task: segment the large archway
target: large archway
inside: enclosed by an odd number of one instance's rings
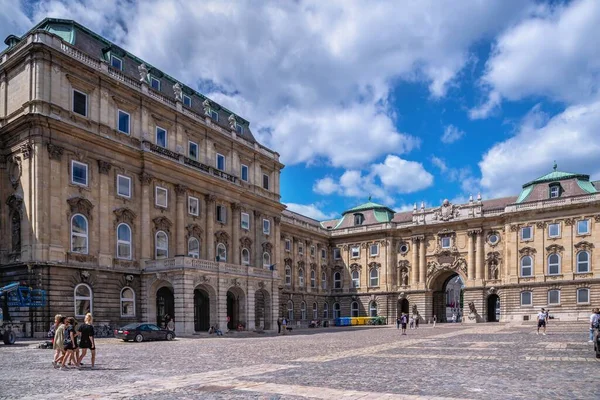
[[[255,328],[258,330],[262,329],[267,330],[271,329],[271,316],[270,297],[268,292],[264,289],[260,289],[255,292]]]
[[[500,318],[500,297],[496,294],[491,294],[487,299],[487,322],[499,322]]]
[[[231,330],[236,330],[240,324],[246,329],[245,300],[245,295],[242,289],[238,287],[231,287],[227,292],[227,328]]]
[[[210,297],[208,292],[202,288],[196,288],[194,291],[194,330],[197,332],[204,331],[208,331],[210,327]]]
[[[407,298],[403,298],[398,301],[398,305],[397,310],[398,308],[397,316],[399,317],[403,314],[407,314],[408,316],[410,309],[410,304],[408,299]]]
[[[167,318],[175,318],[174,305],[174,294],[171,288],[163,285],[156,293],[156,317],[157,325],[161,327],[165,327],[168,321]]]
[[[433,292],[433,315],[437,317],[437,322],[458,322],[462,320],[463,314],[463,303],[464,281],[462,276],[458,273],[452,270],[448,270],[441,273],[431,281],[430,287]]]

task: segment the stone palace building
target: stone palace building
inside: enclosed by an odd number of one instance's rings
[[[294,326],[306,326],[310,321],[355,316],[382,316],[393,319],[402,311],[416,315],[424,322],[436,315],[443,322],[452,312],[467,322],[501,321],[534,319],[540,307],[547,307],[557,320],[585,319],[592,305],[600,302],[600,253],[594,249],[600,234],[600,189],[587,175],[553,171],[524,185],[519,196],[489,200],[471,199],[465,204],[443,203],[439,206],[398,213],[373,201],[345,211],[339,219],[320,222],[286,210],[280,201],[279,180],[282,164],[277,153],[256,142],[248,121],[75,22],[47,18],[22,37],[8,36],[0,63],[0,286],[17,280],[47,291],[48,305],[40,309],[4,308],[12,320],[21,322],[26,335],[40,335],[46,332],[54,314],[82,316],[91,310],[98,325],[116,326],[142,320],[162,324],[166,314],[174,317],[177,333],[203,332],[215,324],[232,329],[275,329],[277,317],[287,316]]]

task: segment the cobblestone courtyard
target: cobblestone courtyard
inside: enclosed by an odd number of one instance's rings
[[[582,325],[550,325],[547,336],[536,336],[534,327],[501,324],[447,325],[434,328],[426,326],[403,337],[395,327],[330,328],[298,332],[288,336],[244,335],[216,337],[180,338],[172,342],[127,343],[114,339],[99,339],[97,368],[61,371],[53,369],[50,364],[53,352],[35,348],[34,342],[22,341],[13,346],[0,346],[0,398],[78,399],[82,398],[139,399],[288,399],[307,398],[330,399],[395,399],[446,398],[479,399],[489,398],[596,399],[600,396],[600,360],[596,360]]]

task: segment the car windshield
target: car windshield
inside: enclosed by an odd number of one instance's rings
[[[136,323],[134,323],[126,325],[121,328],[123,330],[133,330],[137,328],[140,324]]]
[[[150,330],[159,330],[161,329],[157,326],[152,324],[148,324],[149,331]]]

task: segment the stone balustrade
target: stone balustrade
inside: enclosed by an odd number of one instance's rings
[[[274,278],[277,276],[275,272],[265,268],[256,268],[234,264],[212,261],[184,256],[178,256],[171,258],[145,261],[143,272],[149,273],[156,272],[164,272],[172,270],[196,270],[219,274],[226,274],[244,277],[269,278]]]

